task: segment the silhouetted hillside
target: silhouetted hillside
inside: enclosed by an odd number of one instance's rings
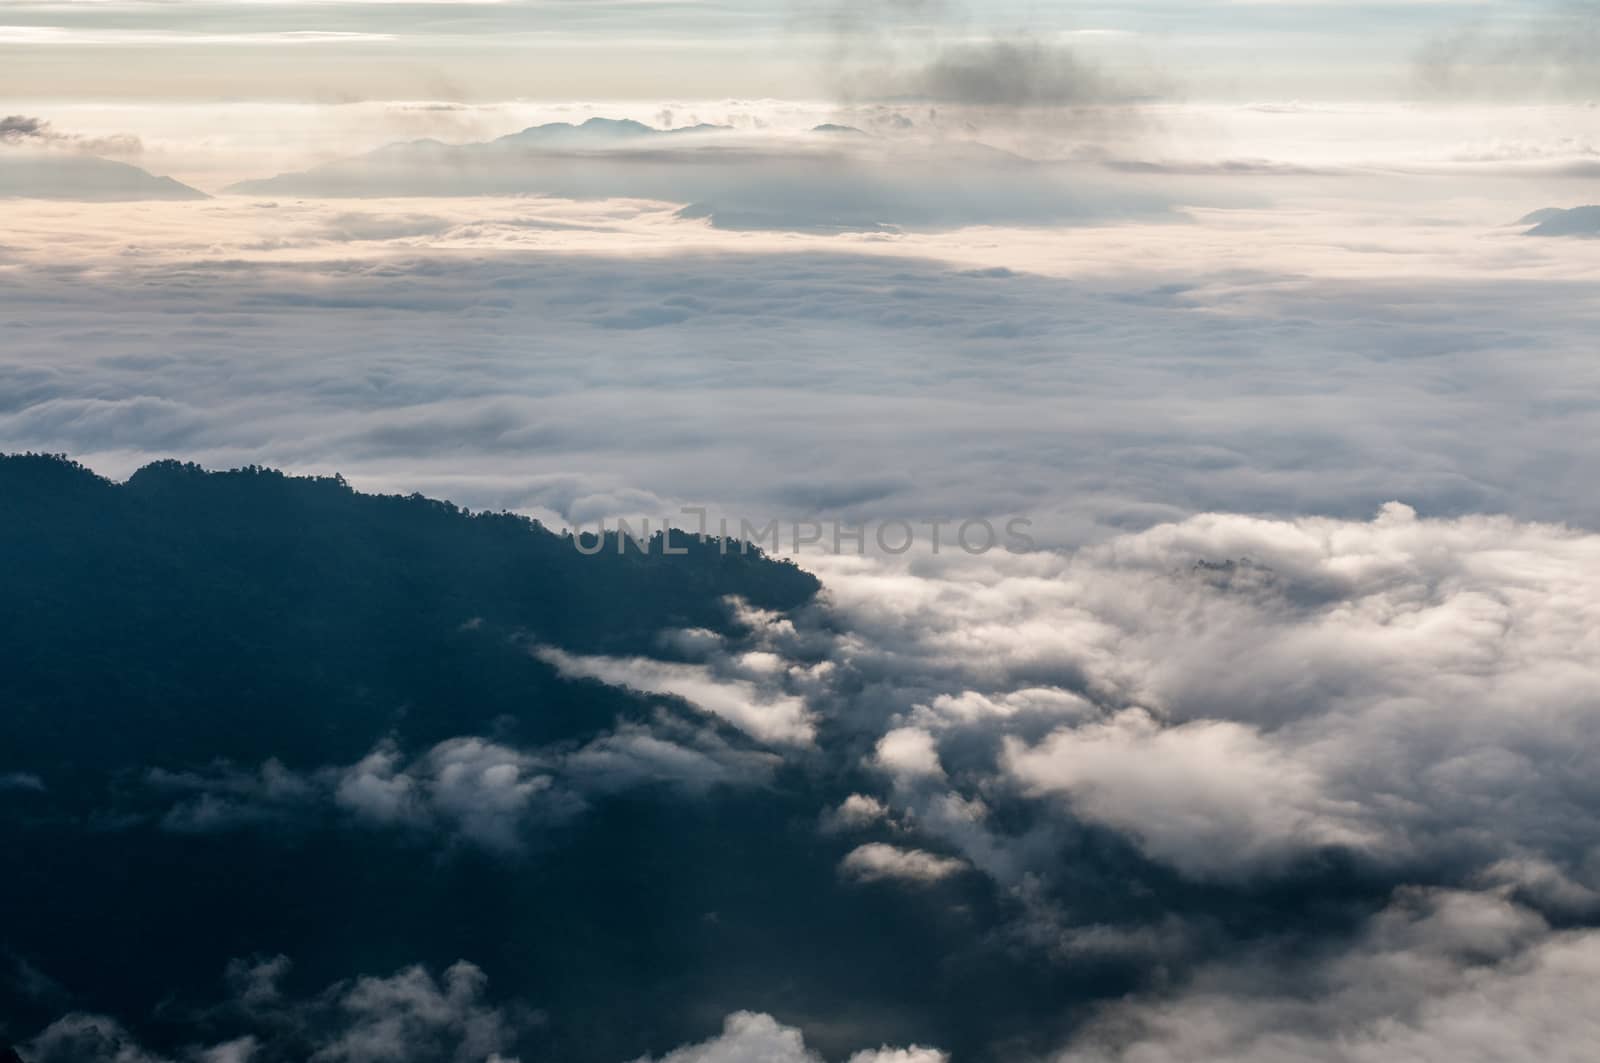
[[[467,513],[443,501],[358,494],[339,479],[294,478],[263,468],[213,474],[175,461],[150,465],[119,485],[61,459],[29,456],[0,458],[0,551],[7,559],[0,626],[11,711],[0,716],[0,746],[35,770],[58,760],[82,771],[192,757],[305,756],[320,763],[358,755],[403,716],[408,737],[433,742],[512,714],[538,740],[569,735],[578,721],[593,721],[599,689],[576,690],[527,653],[522,637],[577,652],[650,653],[664,628],[727,628],[729,594],[778,610],[804,603],[817,589],[814,577],[789,564],[676,536],[685,557],[616,549],[585,557],[565,538],[517,515]]]

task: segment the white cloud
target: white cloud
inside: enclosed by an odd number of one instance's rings
[[[895,880],[919,884],[933,883],[957,874],[966,869],[968,865],[959,859],[943,857],[921,850],[903,848],[881,843],[869,843],[853,849],[840,862],[840,873],[859,881],[868,882]]]
[[[731,732],[804,756],[841,734],[850,772],[875,767],[897,785],[812,810],[823,825],[895,832],[842,858],[845,878],[921,884],[972,871],[990,877],[1019,938],[1065,960],[1108,955],[1172,975],[1166,995],[1140,995],[1068,1049],[1074,1061],[1570,1058],[1596,1040],[1580,993],[1594,973],[1592,937],[1541,920],[1591,920],[1600,891],[1599,794],[1586,754],[1600,739],[1600,510],[1587,486],[1600,384],[1589,369],[1600,259],[1587,243],[1524,241],[1502,223],[1573,194],[1566,185],[1444,184],[1467,166],[1584,161],[1568,115],[1502,149],[1471,149],[1481,116],[1296,108],[1258,109],[1275,155],[1244,167],[1177,145],[1169,169],[1184,182],[1225,182],[1232,207],[1196,212],[1194,224],[832,237],[721,232],[673,218],[675,204],[632,200],[222,201],[112,209],[11,203],[0,266],[8,338],[0,357],[0,446],[71,451],[114,473],[170,451],[218,464],[264,461],[563,520],[671,512],[683,501],[754,516],[922,517],[1029,512],[1058,554],[807,559],[827,579],[824,599],[804,618],[746,613],[753,649],[690,632],[669,645],[690,662],[543,653],[562,672],[689,703],[707,729],[622,725],[576,749],[528,750],[473,736],[415,752],[382,746],[358,763],[296,774],[280,766],[151,776],[168,830],[278,825],[316,814],[507,850],[535,825],[621,787],[762,785],[781,761]],[[1279,953],[1218,958],[1187,982],[1188,963],[1229,931],[1164,912],[1105,910],[1083,836],[1107,845],[1142,904],[1305,873],[1334,848],[1372,878],[1494,891],[1406,900],[1320,966],[1283,970]],[[748,1014],[671,1059],[810,1058],[796,1030]],[[406,999],[417,1014],[464,1015],[451,985],[410,973],[351,1011],[373,1046],[406,1032],[377,1001]],[[1371,173],[1379,164],[1431,174],[1427,187]],[[920,1050],[882,1050],[878,1063],[937,1057]],[[88,1017],[56,1034],[87,1037],[106,1020]],[[1326,143],[1325,131],[1361,127],[1359,142]],[[1412,144],[1419,122],[1451,127]]]
[[[476,841],[500,848],[514,848],[518,842],[518,833],[530,808],[543,799],[554,783],[550,775],[542,773],[533,758],[506,747],[477,738],[460,738],[441,743],[430,751],[424,764],[431,803],[437,814],[457,824],[462,834]]]
[[[1400,1059],[1436,1063],[1538,1059],[1560,1063],[1586,1061],[1600,1041],[1600,1019],[1587,1002],[1600,968],[1600,934],[1586,930],[1553,933],[1539,918],[1492,895],[1421,892],[1407,895],[1371,923],[1357,943],[1331,956],[1288,965],[1264,955],[1218,963],[1169,998],[1151,997],[1113,1006],[1054,1059],[1059,1063],[1385,1063]]]
[[[336,803],[366,819],[386,823],[418,822],[425,816],[415,779],[403,771],[403,758],[397,748],[384,743],[354,765],[340,773],[335,795]]]
[[[707,1041],[679,1048],[659,1058],[658,1063],[822,1063],[821,1057],[807,1048],[800,1029],[782,1025],[770,1015],[750,1012],[737,1012],[726,1016],[722,1033]],[[923,1047],[891,1048],[886,1046],[878,1049],[864,1049],[852,1055],[847,1063],[947,1063],[948,1055],[937,1050]],[[651,1063],[647,1058],[635,1063]]]
[[[260,1041],[250,1034],[227,1042],[204,1049],[199,1055],[199,1063],[249,1063],[256,1058],[260,1048]]]
[[[824,815],[822,825],[825,830],[838,832],[870,828],[888,819],[890,814],[887,805],[873,796],[856,793],[848,796],[834,809],[828,810]]]
[[[711,666],[658,661],[646,658],[621,658],[575,655],[550,647],[538,647],[533,653],[569,678],[587,678],[641,692],[680,698],[699,710],[724,721],[760,741],[773,744],[806,746],[812,743],[816,726],[803,698],[768,689],[751,680],[715,675]]]
[[[759,751],[734,749],[715,735],[704,733],[666,738],[643,726],[622,724],[610,734],[596,738],[563,759],[563,770],[577,788],[602,792],[650,783],[670,783],[696,792],[727,784],[757,785],[765,781],[782,761],[778,755]]]
[[[467,1063],[503,1058],[498,1054],[507,1048],[515,1028],[500,1010],[487,1005],[483,999],[488,979],[478,967],[463,961],[450,966],[439,980],[419,965],[386,978],[362,977],[344,989],[339,998],[339,1007],[349,1018],[345,1030],[310,1056],[313,1063],[404,1063],[440,1060]]]
[[[928,777],[937,767],[931,733],[896,722],[908,712],[941,727],[938,749],[969,748],[981,736],[1004,740],[992,774],[963,772],[958,787],[1012,784],[1026,794],[1060,796],[1072,816],[1123,832],[1149,856],[1200,877],[1253,876],[1329,848],[1394,868],[1444,861],[1503,866],[1500,877],[1575,903],[1597,886],[1588,823],[1600,794],[1567,750],[1587,748],[1600,737],[1595,631],[1600,631],[1600,535],[1486,517],[1425,521],[1403,506],[1389,506],[1374,521],[1274,520],[1213,514],[1119,538],[1074,554],[920,562],[918,574],[899,565],[820,560],[837,624],[853,634],[838,650],[855,674],[885,676],[874,697],[903,713],[883,722],[884,766],[904,777]],[[932,712],[938,689],[1028,692],[1044,680],[1082,690],[1087,700],[1066,715]],[[1013,843],[966,829],[944,835],[984,866],[977,846]],[[907,794],[925,827],[939,827],[927,794]]]
[[[873,759],[875,766],[903,783],[914,783],[920,780],[943,778],[944,772],[939,759],[936,741],[928,731],[913,727],[902,727],[890,731],[878,740]]]
[[[1279,751],[1249,727],[1226,721],[1201,721],[1165,729],[1144,710],[1129,709],[1102,723],[1058,731],[1035,748],[1010,738],[1007,743],[1004,768],[1034,794],[1067,794],[1074,814],[1086,821],[1100,823],[1132,835],[1149,855],[1194,874],[1209,877],[1253,876],[1268,866],[1311,849],[1330,847],[1363,849],[1377,842],[1376,829],[1362,823],[1363,808],[1353,801],[1343,807],[1325,795],[1326,784],[1308,766]]]
[[[846,521],[1028,515],[1042,544],[1079,543],[1204,511],[1363,514],[1396,497],[1426,513],[1501,512],[1524,518],[1600,522],[1583,488],[1581,441],[1593,435],[1591,383],[1572,360],[1593,327],[1587,245],[1496,238],[1505,202],[1422,226],[1407,217],[1364,220],[1354,209],[1209,211],[1197,224],[906,236],[878,241],[720,233],[673,219],[670,205],[632,201],[452,200],[335,203],[228,199],[127,210],[24,202],[7,211],[5,315],[26,322],[0,352],[0,378],[14,401],[0,411],[0,448],[67,451],[112,474],[173,453],[216,465],[255,461],[345,475],[362,488],[430,492],[473,507],[513,508],[559,521],[668,515],[697,502],[735,519],[838,517]],[[678,318],[637,332],[606,328],[642,309]],[[1429,280],[1395,280],[1391,270],[1414,253],[1429,260]],[[1455,386],[1438,386],[1444,358]]]
[[[1097,713],[1092,703],[1080,694],[1058,688],[1042,687],[1024,689],[991,695],[969,690],[954,694],[939,694],[928,706],[918,706],[911,716],[915,720],[928,722],[931,726],[970,725],[989,719],[1012,719],[1020,716],[1047,719],[1091,718]]]

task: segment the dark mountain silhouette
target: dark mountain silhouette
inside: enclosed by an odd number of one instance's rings
[[[7,646],[9,699],[19,710],[0,716],[0,746],[37,770],[59,764],[78,772],[189,758],[285,756],[323,763],[358,757],[404,708],[407,732],[418,742],[439,741],[512,713],[539,739],[564,737],[594,712],[586,700],[504,639],[515,634],[578,652],[646,654],[664,628],[727,628],[726,595],[738,595],[766,608],[787,609],[805,602],[816,590],[815,578],[791,565],[677,535],[688,555],[579,553],[571,541],[519,516],[469,513],[430,499],[362,495],[337,479],[294,478],[263,468],[214,473],[173,461],[150,465],[119,485],[71,463],[48,457],[0,457],[0,554],[12,560],[0,581],[12,608],[0,613],[0,640]]]

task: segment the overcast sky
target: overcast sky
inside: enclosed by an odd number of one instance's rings
[[[874,64],[894,53],[979,35],[1069,38],[1109,65],[1148,78],[1148,93],[1196,98],[1391,98],[1440,91],[1583,98],[1596,92],[1593,62],[1582,41],[1593,32],[1593,5],[1552,0],[1423,0],[1382,2],[1208,0],[1204,2],[963,4],[938,0],[847,4],[817,2],[686,0],[11,0],[0,13],[0,97],[89,98],[110,94],[171,99],[532,98],[557,99],[657,97],[666,83],[683,96],[814,97],[835,91],[841,65]],[[1468,68],[1444,77],[1440,63]]]

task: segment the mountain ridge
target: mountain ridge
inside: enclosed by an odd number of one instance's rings
[[[55,200],[98,202],[155,201],[194,201],[212,198],[207,194],[170,177],[155,175],[137,166],[96,156],[0,149],[0,199],[33,198]]]

